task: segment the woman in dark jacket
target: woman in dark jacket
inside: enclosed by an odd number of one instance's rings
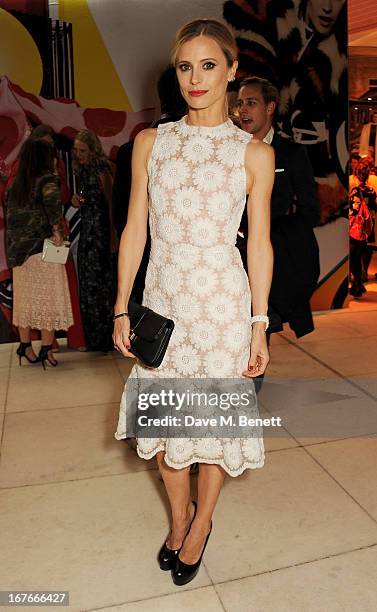
[[[13,322],[19,329],[21,343],[17,350],[20,361],[24,356],[31,364],[41,360],[44,367],[46,362],[53,366],[58,365],[51,351],[55,330],[67,330],[73,323],[71,304],[65,268],[63,264],[45,262],[41,258],[44,239],[49,238],[57,245],[63,245],[63,213],[60,197],[60,180],[54,173],[54,155],[52,147],[46,142],[28,139],[21,149],[16,177],[7,195],[6,210],[6,248],[9,267],[13,269],[13,289],[14,293]],[[31,345],[31,329],[41,330],[42,346],[37,359]]]

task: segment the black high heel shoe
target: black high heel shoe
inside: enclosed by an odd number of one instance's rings
[[[19,366],[21,366],[22,358],[23,357],[25,357],[28,362],[32,364],[37,363],[41,360],[36,355],[35,359],[30,359],[26,353],[26,349],[32,347],[31,342],[21,342],[19,346],[16,351],[17,356],[18,354],[19,360]]]
[[[187,564],[183,562],[179,559],[179,555],[177,555],[176,561],[176,565],[172,572],[172,577],[174,584],[180,586],[184,585],[188,583],[194,579],[198,572],[206,546],[212,530],[212,520],[211,522],[210,530],[206,538],[202,552],[197,562],[193,564]]]
[[[58,363],[55,359],[49,356],[49,351],[53,350],[52,349],[52,345],[42,345],[39,354],[39,359],[42,363],[43,369],[46,370],[45,361],[46,363],[46,360],[51,367],[55,367],[59,364]]]
[[[173,570],[177,561],[177,557],[179,553],[181,548],[174,550],[167,547],[166,543],[165,541],[159,552],[158,556],[158,560],[160,569],[164,571]],[[191,527],[192,522],[196,515],[197,507],[197,503],[194,501],[192,501],[194,508],[194,514],[189,526],[186,536]]]

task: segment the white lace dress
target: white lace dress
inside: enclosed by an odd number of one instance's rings
[[[138,364],[132,369],[131,377],[186,378],[240,378],[248,363],[251,335],[251,299],[248,279],[235,244],[246,195],[245,151],[251,136],[237,128],[231,121],[214,127],[199,127],[187,125],[185,116],[181,121],[159,125],[148,168],[149,177],[151,250],[146,280],[143,304],[174,320],[175,328],[162,365],[156,370],[147,369]],[[254,436],[246,438],[138,438],[137,452],[142,458],[151,459],[159,450],[165,450],[165,463],[174,468],[181,468],[197,462],[221,465],[230,476],[237,476],[246,469],[263,467],[264,461],[263,438]],[[126,437],[126,391],[122,398],[118,427],[115,437],[121,439]]]

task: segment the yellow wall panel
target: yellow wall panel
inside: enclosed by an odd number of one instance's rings
[[[32,37],[26,28],[13,16],[7,11],[0,8],[0,74],[8,76],[10,80],[19,85],[28,92],[39,95],[43,78],[43,72],[42,61],[37,47]]]
[[[75,86],[76,98],[82,107],[102,107],[114,110],[132,111],[129,100],[99,31],[89,9],[87,0],[59,0],[59,19],[72,23],[73,29],[74,57]]]

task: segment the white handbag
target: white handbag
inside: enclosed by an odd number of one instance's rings
[[[70,243],[68,241],[64,241],[63,245],[57,246],[49,239],[44,239],[43,250],[41,256],[42,261],[49,263],[54,263],[65,264],[67,260],[69,252]]]

